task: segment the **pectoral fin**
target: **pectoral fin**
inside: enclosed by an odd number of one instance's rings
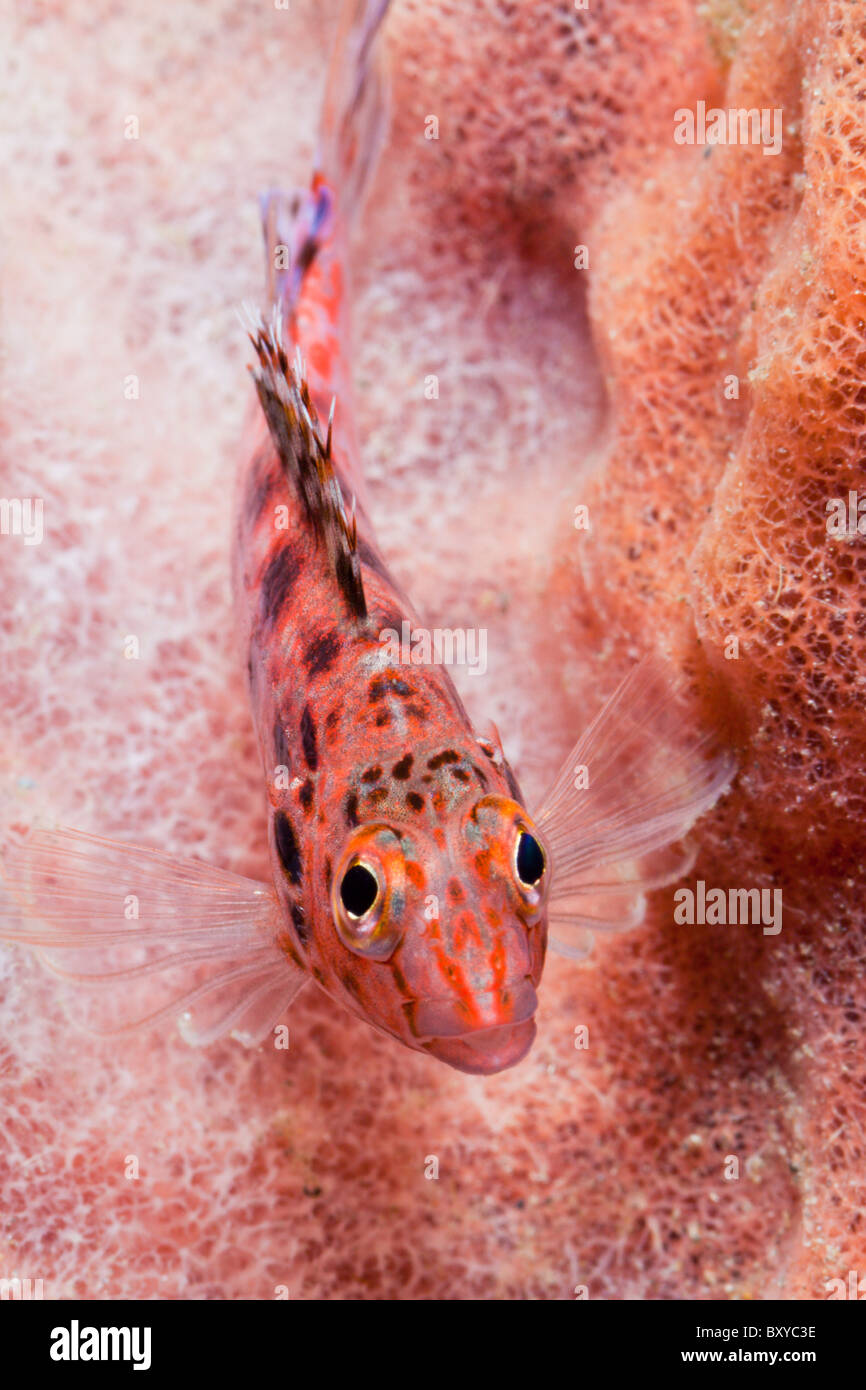
[[[274,888],[191,859],[184,859],[67,829],[35,829],[6,841],[0,862],[0,939],[30,946],[52,972],[79,986],[73,1001],[72,1019],[97,1034],[125,1033],[175,1017],[187,1042],[202,1045],[228,1034],[251,1046],[264,1040],[309,976],[288,958],[281,946],[282,918]]]
[[[535,818],[553,860],[548,912],[552,948],[577,959],[591,951],[594,933],[626,931],[643,921],[646,892],[676,880],[690,869],[695,855],[690,846],[680,843],[695,821],[714,804],[735,773],[735,759],[720,747],[715,733],[699,728],[684,705],[681,684],[654,658],[646,658],[626,678],[570,753]]]

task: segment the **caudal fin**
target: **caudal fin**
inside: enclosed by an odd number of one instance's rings
[[[316,161],[317,171],[338,194],[342,215],[349,220],[357,214],[377,162],[388,124],[388,91],[381,41],[382,25],[391,0],[345,0],[330,64],[322,112]]]
[[[268,277],[267,303],[278,306],[283,319],[290,322],[308,270],[335,236],[341,247],[344,233],[358,213],[377,162],[388,123],[387,80],[381,50],[381,26],[391,0],[345,0],[329,67],[321,116],[313,181],[307,190],[272,188],[259,196]]]

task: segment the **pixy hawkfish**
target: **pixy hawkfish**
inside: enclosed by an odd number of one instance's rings
[[[418,619],[381,554],[365,504],[352,409],[347,314],[347,243],[386,130],[386,90],[380,35],[387,0],[345,6],[329,72],[315,170],[307,190],[270,192],[261,199],[268,272],[265,312],[247,314],[254,388],[237,492],[233,563],[238,628],[265,777],[272,884],[254,882],[215,867],[65,829],[31,829],[6,846],[2,865],[8,891],[2,936],[31,945],[52,969],[86,987],[77,997],[100,1001],[90,1026],[115,1033],[175,1018],[188,1041],[203,1044],[229,1034],[252,1046],[266,1040],[307,981],[390,1037],[466,1072],[493,1074],[520,1061],[531,1047],[548,940],[568,956],[585,955],[595,933],[625,930],[643,919],[645,892],[682,874],[691,860],[681,839],[731,779],[733,763],[681,708],[676,680],[652,657],[639,663],[572,750],[542,805],[530,814],[497,735],[476,734],[444,664],[406,660],[387,635],[417,629]]]

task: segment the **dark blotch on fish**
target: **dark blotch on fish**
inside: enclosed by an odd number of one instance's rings
[[[284,811],[280,810],[274,815],[274,832],[276,848],[282,864],[289,879],[294,885],[300,885],[302,878],[302,864],[297,840],[293,826],[288,816]]]
[[[299,795],[299,799],[304,809],[305,813],[309,814],[313,803],[313,784],[309,778],[304,782]]]
[[[330,669],[340,650],[340,638],[336,632],[330,631],[316,637],[308,646],[303,658],[309,678],[311,678]]]
[[[317,238],[308,235],[303,242],[294,261],[294,265],[303,276],[312,264],[319,249],[319,244]]]
[[[399,966],[392,962],[390,966],[392,977],[397,988],[403,995],[409,997],[410,993],[406,979],[402,972],[400,971]]]
[[[452,903],[458,904],[464,901],[466,896],[461,883],[456,877],[452,877],[448,883],[448,891],[449,897]]]
[[[382,768],[379,764],[364,771],[360,779],[366,783],[374,783],[381,779],[382,775]]]
[[[358,812],[358,798],[356,794],[352,793],[347,796],[344,808],[347,824],[351,827],[355,827],[359,825]]]
[[[409,696],[413,694],[411,687],[402,680],[391,676],[379,676],[372,681],[369,688],[369,698],[372,703],[383,698],[387,691],[403,697]]]
[[[469,774],[464,769],[455,767],[451,769],[451,771],[453,776],[458,780],[465,783],[469,782],[470,778]]]
[[[309,939],[309,930],[305,918],[303,909],[298,903],[292,903],[291,908],[291,916],[299,939],[305,947],[308,943]]]
[[[428,760],[427,767],[432,770],[436,770],[444,765],[459,762],[461,756],[453,750],[446,750]]]
[[[424,798],[419,794],[415,792],[410,792],[406,798],[406,802],[411,809],[417,812],[423,811],[424,806]]]
[[[261,584],[261,613],[263,620],[274,621],[278,615],[300,574],[300,563],[291,545],[286,544],[274,555],[269,563]]]
[[[407,780],[410,776],[413,763],[413,759],[412,755],[407,753],[401,760],[396,763],[392,769],[392,773],[395,778],[399,780]]]
[[[301,720],[301,735],[302,747],[305,760],[311,771],[315,771],[318,765],[318,757],[316,733],[314,721],[308,704],[304,708]]]

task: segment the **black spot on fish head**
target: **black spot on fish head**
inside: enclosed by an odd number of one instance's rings
[[[392,775],[399,780],[407,780],[410,776],[413,763],[413,759],[412,754],[408,753],[392,767]]]
[[[275,846],[282,866],[291,883],[298,887],[302,880],[302,862],[297,837],[291,820],[284,810],[278,810],[274,815],[273,821]]]

